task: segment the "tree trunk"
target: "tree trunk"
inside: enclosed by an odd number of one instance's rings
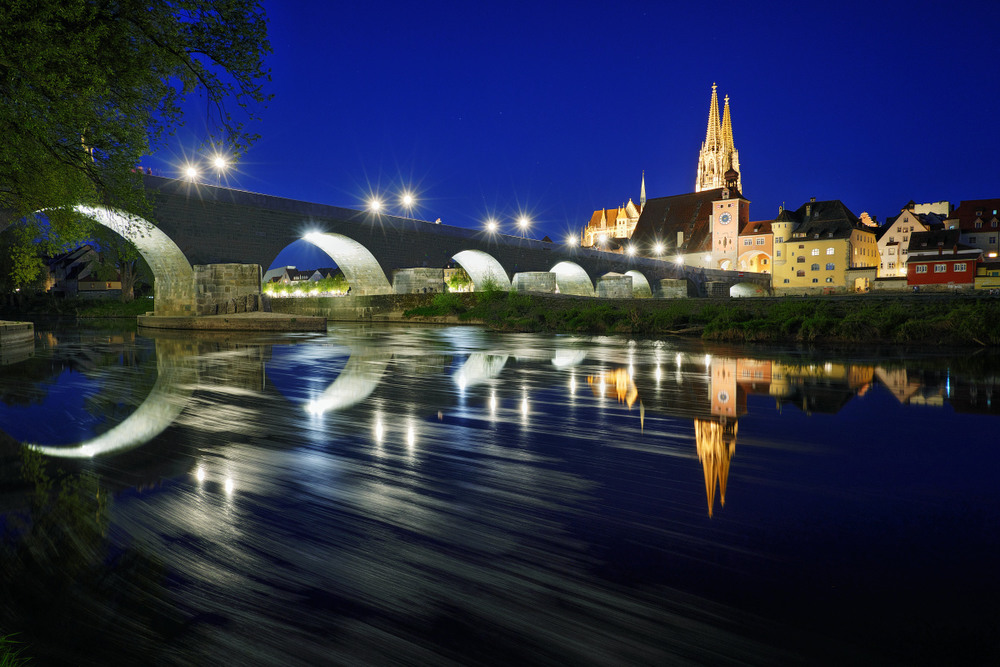
[[[131,302],[134,298],[134,287],[137,277],[137,273],[134,260],[129,262],[123,262],[120,266],[121,296],[120,298],[122,303],[126,303]]]

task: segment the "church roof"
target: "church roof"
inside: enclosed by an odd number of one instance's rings
[[[667,253],[685,253],[704,252],[711,249],[711,233],[710,216],[713,210],[712,202],[722,198],[722,187],[712,190],[648,199],[636,225],[632,240],[638,247],[640,253],[649,256],[653,254],[651,248],[655,243],[663,243]],[[683,232],[683,246],[676,248],[677,232]],[[743,196],[734,189],[730,189],[730,199],[739,199]]]

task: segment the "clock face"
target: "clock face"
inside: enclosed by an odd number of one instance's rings
[[[723,224],[728,224],[731,220],[731,215],[727,212],[725,212],[721,214],[720,219],[720,223]]]

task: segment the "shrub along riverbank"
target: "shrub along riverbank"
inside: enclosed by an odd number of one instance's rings
[[[821,343],[879,343],[966,346],[1000,346],[1000,299],[985,296],[863,295],[840,297],[787,297],[726,300],[708,299],[654,299],[602,300],[555,295],[525,294],[489,289],[469,294],[438,293],[430,305],[406,311],[407,318],[458,316],[461,320],[479,321],[491,328],[505,331],[605,333],[648,335],[688,335],[716,341],[778,343],[798,342]]]
[[[55,317],[92,318],[133,318],[153,310],[153,301],[149,298],[140,297],[128,303],[123,303],[116,299],[86,299],[75,297],[57,298],[43,295],[41,296],[25,297],[16,303],[0,305],[0,319],[21,320],[31,321],[37,318]]]

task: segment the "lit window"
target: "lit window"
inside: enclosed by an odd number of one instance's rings
[[[835,250],[833,247],[829,247],[828,249],[827,247],[826,253],[827,255],[831,255],[835,254]]]
[[[798,270],[796,274],[797,277],[803,277],[805,276],[805,272],[802,270]]]
[[[824,280],[828,283],[832,283],[833,282],[833,278],[832,277],[828,277]]]
[[[813,250],[812,248],[811,254],[814,256],[819,255],[820,253],[818,248],[814,248]]]
[[[894,247],[890,247],[889,249],[888,247],[888,254],[890,255],[894,255],[896,254],[896,250]]]

